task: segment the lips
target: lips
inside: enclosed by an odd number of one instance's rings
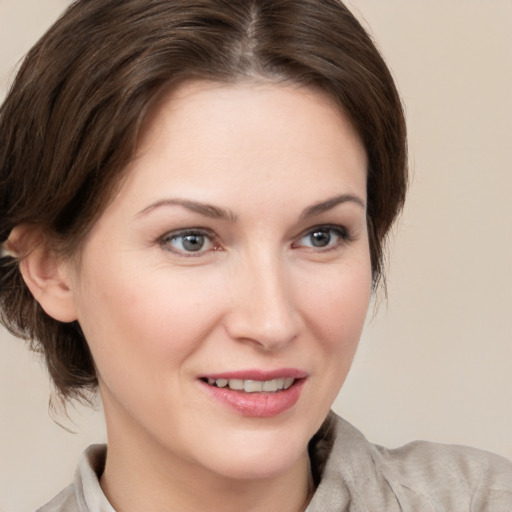
[[[270,417],[278,415],[293,407],[299,398],[307,376],[305,372],[294,369],[283,369],[274,371],[264,371],[254,370],[211,375],[201,377],[199,381],[202,387],[210,397],[232,410],[244,416],[255,417]]]

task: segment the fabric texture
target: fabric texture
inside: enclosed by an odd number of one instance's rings
[[[396,449],[388,449],[369,443],[361,433],[342,418],[331,412],[320,430],[311,441],[309,448],[313,474],[317,487],[313,497],[305,512],[512,512],[512,462],[497,455],[471,448],[417,441]],[[76,470],[74,482],[47,504],[35,512],[115,512],[100,488],[98,476],[102,473],[105,462],[106,445],[92,445],[83,454]]]

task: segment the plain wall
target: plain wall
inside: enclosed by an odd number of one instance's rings
[[[369,25],[395,75],[406,106],[410,135],[411,186],[408,203],[390,244],[388,272],[388,301],[382,301],[375,317],[369,321],[354,366],[334,409],[362,430],[371,441],[393,447],[417,438],[478,446],[512,458],[512,329],[511,325],[512,295],[512,207],[510,197],[512,182],[512,4],[511,0],[350,0],[355,13]],[[0,512],[23,512],[41,505],[71,481],[76,460],[86,445],[106,439],[101,414],[84,408],[71,413],[74,423],[60,417],[61,422],[78,433],[72,435],[56,425],[48,415],[48,381],[43,369],[22,343],[0,330]],[[0,98],[4,97],[17,62],[69,2],[62,0],[0,0]]]

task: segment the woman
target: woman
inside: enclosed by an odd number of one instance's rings
[[[380,280],[383,241],[404,200],[406,183],[405,127],[400,102],[391,76],[369,37],[342,4],[335,0],[250,2],[135,0],[116,1],[90,0],[75,3],[29,54],[0,113],[1,238],[3,245],[1,284],[2,317],[6,326],[44,352],[50,374],[63,399],[83,398],[99,387],[106,418],[109,447],[91,447],[80,462],[73,487],[66,489],[42,511],[219,510],[508,510],[512,503],[512,467],[505,459],[474,450],[420,443],[393,452],[370,444],[351,426],[328,411],[348,372],[359,339],[371,293]]]

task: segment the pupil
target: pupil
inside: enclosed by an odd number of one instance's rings
[[[331,237],[330,233],[325,231],[320,231],[312,233],[312,245],[315,247],[323,247],[329,244]]]
[[[201,235],[188,235],[184,237],[183,242],[183,247],[188,251],[197,251],[201,249],[204,245],[204,237]]]

